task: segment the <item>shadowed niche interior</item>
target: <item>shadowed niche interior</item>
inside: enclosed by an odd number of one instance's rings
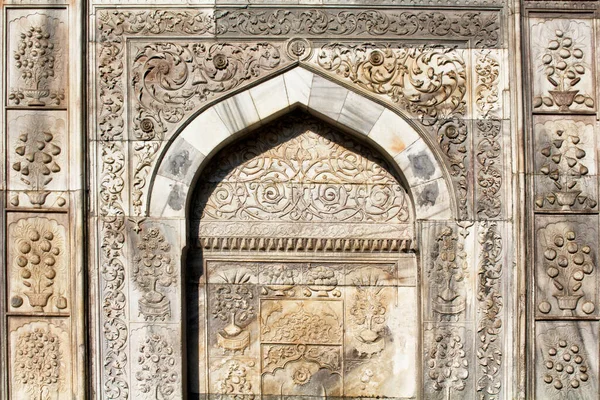
[[[197,180],[189,214],[191,248],[187,261],[187,354],[189,391],[191,395],[291,398],[298,396],[371,397],[414,397],[417,382],[416,361],[418,312],[416,266],[414,251],[414,211],[410,197],[395,172],[378,152],[362,141],[344,133],[298,109],[246,136],[218,152]]]

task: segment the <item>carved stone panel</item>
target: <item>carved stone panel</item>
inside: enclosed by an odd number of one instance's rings
[[[530,60],[533,77],[533,111],[543,111],[576,112],[594,111],[596,107],[596,97],[594,89],[595,76],[594,49],[594,34],[592,21],[584,19],[550,19],[532,18],[528,21],[530,25],[531,49]]]
[[[143,325],[135,325],[131,330],[132,398],[139,399],[158,399],[173,400],[182,398],[181,347],[181,335],[177,328],[171,328],[167,326]]]
[[[469,321],[473,320],[473,288],[471,283],[474,278],[475,270],[472,265],[473,254],[472,225],[468,227],[461,227],[452,222],[446,223],[424,225],[422,246],[430,250],[422,254],[423,270],[423,295],[422,299],[423,313],[423,320],[433,322],[446,322]]]
[[[536,235],[537,239],[535,271],[536,287],[536,313],[538,317],[580,317],[597,315],[597,290],[598,282],[597,263],[598,233],[597,228],[598,220],[597,216],[582,216],[565,218],[549,217],[536,218]]]
[[[69,252],[69,240],[67,234],[66,221],[65,215],[39,216],[11,213],[8,219],[8,262],[7,266],[10,310],[14,312],[51,312],[68,313],[70,309]]]
[[[430,399],[449,400],[473,398],[473,353],[471,349],[472,332],[461,324],[426,324],[424,329],[423,368],[425,398]]]
[[[598,398],[598,322],[564,322],[560,323],[542,322],[536,322],[536,329],[538,333],[536,337],[537,342],[535,355],[536,359],[535,388],[536,398],[563,400],[590,400]]]
[[[9,198],[10,204],[15,207],[20,206],[40,208],[61,207],[66,206],[68,197],[65,192],[68,188],[68,137],[66,133],[66,112],[60,111],[46,111],[42,112],[22,111],[12,111],[7,114],[8,118],[7,131],[9,140],[8,151],[8,187],[10,191]]]
[[[534,126],[535,148],[535,202],[536,210],[543,211],[597,211],[598,207],[597,159],[596,154],[596,138],[593,118],[579,118],[537,117]]]
[[[10,336],[9,343],[9,357],[11,362],[10,377],[10,398],[19,399],[38,399],[59,400],[71,398],[72,360],[70,327],[66,319],[54,319],[34,320],[27,318],[10,318],[9,323]]]
[[[180,297],[181,277],[181,268],[180,221],[150,221],[142,220],[137,223],[132,221],[130,235],[133,251],[130,270],[131,316],[131,321],[167,322],[180,319],[182,306]]]
[[[409,248],[414,228],[410,222],[414,217],[412,206],[406,192],[385,161],[366,145],[333,129],[328,125],[303,113],[294,113],[284,117],[216,156],[216,161],[200,176],[192,210],[193,228],[199,237],[200,245],[205,248],[222,248],[224,239],[228,240],[227,247],[255,249],[271,245],[274,238],[276,248],[280,239],[285,239],[285,247],[312,249],[341,246],[341,250],[364,250],[378,248],[385,251]]]
[[[68,12],[64,9],[47,9],[41,10],[11,9],[7,14],[8,28],[8,36],[13,39],[8,42],[7,50],[8,84],[7,105],[43,107],[48,106],[62,106],[66,105],[67,81],[67,57],[69,52],[67,36],[68,32],[65,22]]]
[[[205,355],[199,354],[199,365],[208,365],[208,385],[210,392],[225,395],[295,396],[410,397],[416,393],[417,314],[416,290],[414,286],[398,286],[399,282],[411,282],[416,272],[414,257],[401,257],[402,274],[396,261],[339,261],[334,258],[329,261],[305,259],[301,261],[244,261],[229,257],[225,260],[213,260],[207,255],[206,268],[207,294],[206,309],[206,361],[201,360]]]

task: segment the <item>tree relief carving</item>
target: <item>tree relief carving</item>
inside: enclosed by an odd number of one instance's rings
[[[178,281],[174,261],[171,254],[171,245],[158,227],[151,227],[141,231],[141,238],[136,247],[137,252],[133,259],[134,263],[132,273],[132,279],[143,293],[138,305],[140,313],[146,321],[164,321],[171,317],[171,307],[170,300],[159,289],[173,286]]]
[[[175,346],[172,342],[172,338],[164,335],[163,333],[150,331],[139,344],[137,348],[137,363],[135,375],[142,398],[161,399],[175,399],[180,395],[178,386],[181,380],[178,367],[179,359]]]
[[[52,14],[58,15],[58,13],[41,14],[36,13],[24,16],[11,22],[11,30],[15,35],[14,49],[10,48],[11,62],[10,68],[11,86],[8,101],[10,105],[44,106],[50,105],[57,106],[64,103],[65,97],[63,77],[65,70],[65,28],[59,18],[55,18]]]
[[[570,120],[551,120],[541,124],[536,124],[535,129],[539,140],[538,149],[535,155],[539,176],[537,180],[537,191],[535,199],[537,209],[566,211],[577,210],[591,210],[597,208],[597,185],[593,177],[596,171],[595,162],[595,153],[593,149],[594,136],[594,130],[592,125]]]
[[[213,286],[213,301],[210,306],[210,310],[212,317],[228,323],[221,331],[217,332],[217,346],[222,349],[223,354],[240,352],[243,355],[245,351],[250,344],[250,334],[249,330],[244,329],[255,317],[257,312],[255,302],[256,295],[254,286],[248,284],[251,278],[250,274],[243,272],[235,272],[237,273],[222,274],[221,279],[226,283]]]
[[[532,45],[533,66],[536,70],[536,78],[534,82],[534,89],[533,108],[541,110],[557,110],[561,112],[568,112],[576,110],[595,110],[595,94],[587,89],[593,87],[592,52],[593,45],[590,41],[593,36],[592,28],[589,21],[577,20],[555,19],[557,20],[532,20],[532,37],[536,38]]]
[[[537,277],[539,287],[543,282],[547,282],[547,290],[538,290],[538,311],[543,314],[571,316],[579,315],[580,310],[585,316],[596,311],[595,300],[596,265],[595,254],[586,237],[591,233],[583,229],[577,229],[566,222],[558,224],[549,224],[537,233],[540,240],[540,269]],[[554,299],[549,298],[551,295]]]
[[[71,378],[70,373],[71,369],[70,354],[67,350],[69,343],[69,335],[62,327],[42,321],[35,321],[23,324],[10,333],[11,371],[11,398],[25,398],[39,400],[58,400],[69,396]]]
[[[31,309],[38,312],[63,310],[68,307],[67,296],[67,290],[68,286],[65,261],[65,228],[56,221],[44,218],[30,218],[20,220],[10,226],[12,257],[12,277],[10,285],[12,294],[11,301],[11,308],[18,309],[24,306],[25,297]]]
[[[348,232],[347,222],[353,222],[358,227],[363,227],[363,236],[374,230],[373,224],[378,223],[394,226],[402,226],[412,220],[412,210],[406,192],[391,173],[388,165],[372,150],[348,137],[344,136],[323,123],[302,114],[292,114],[281,119],[217,155],[216,161],[201,175],[195,196],[193,219],[199,219],[200,237],[204,236],[203,226],[221,225],[225,227],[228,222],[238,222],[238,233],[234,236],[254,236],[253,221],[262,221],[262,232],[270,225],[281,228],[281,234],[288,238],[287,225],[301,237],[313,237],[323,229],[339,226],[340,232]],[[213,236],[224,236],[225,233],[213,229]]]
[[[63,170],[66,159],[62,149],[65,138],[65,120],[54,117],[30,114],[23,114],[11,121],[10,128],[11,134],[16,136],[10,158],[12,171],[10,185],[11,189],[17,189],[24,188],[31,204],[37,208],[44,206],[51,189],[65,189],[66,174]],[[66,200],[61,196],[57,202],[59,206],[64,205]],[[17,198],[13,205],[17,206],[19,202]]]
[[[469,377],[469,355],[465,347],[467,338],[466,337],[465,329],[461,327],[448,325],[450,326],[436,326],[430,334],[430,339],[427,343],[425,351],[426,383],[430,384],[427,389],[433,395],[441,394],[438,398],[449,399],[462,398],[468,394],[467,382]]]
[[[427,270],[427,274],[430,281],[429,286],[431,307],[433,312],[440,321],[458,320],[464,315],[467,303],[466,292],[466,284],[465,280],[468,274],[468,267],[466,259],[467,254],[464,249],[464,245],[454,230],[450,227],[444,227],[437,236],[432,248],[430,265]]]
[[[569,400],[582,399],[592,399],[597,397],[597,383],[593,377],[597,363],[593,351],[598,346],[592,345],[589,340],[593,341],[597,334],[591,334],[588,330],[594,328],[583,323],[563,324],[555,324],[550,325],[546,323],[540,328],[544,328],[538,336],[538,348],[536,352],[537,366],[537,396],[550,399],[565,399]]]

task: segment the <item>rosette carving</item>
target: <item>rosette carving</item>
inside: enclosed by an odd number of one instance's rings
[[[334,43],[323,46],[319,51],[317,61],[319,66],[351,81],[358,86],[377,94],[386,96],[428,125],[435,123],[438,119],[464,113],[466,88],[466,74],[464,62],[455,49],[432,46],[410,47],[397,47],[389,44],[371,43],[352,45]]]
[[[182,44],[172,43],[156,43],[147,45],[140,49],[134,58],[132,83],[138,100],[137,113],[134,117],[134,137],[141,140],[151,140],[162,139],[167,129],[167,124],[180,122],[184,117],[203,103],[219,94],[224,93],[284,64],[281,55],[286,53],[279,49],[278,45],[267,43],[211,43]]]

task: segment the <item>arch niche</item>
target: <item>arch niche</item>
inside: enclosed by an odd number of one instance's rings
[[[424,136],[396,113],[365,97],[299,66],[218,103],[200,113],[174,139],[164,153],[154,178],[148,213],[154,219],[185,219],[187,228],[186,293],[187,323],[180,325],[187,336],[187,378],[190,394],[287,396],[410,397],[418,396],[421,378],[419,277],[415,253],[418,221],[453,218],[448,175]]]

